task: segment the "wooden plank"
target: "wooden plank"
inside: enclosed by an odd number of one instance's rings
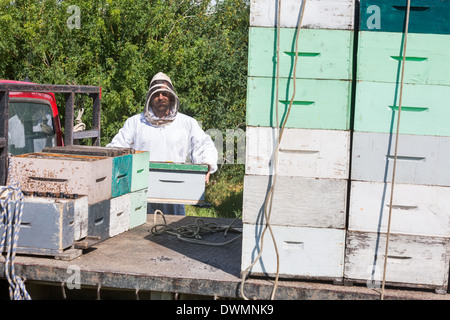
[[[277,174],[283,176],[296,176],[316,178],[343,179],[347,179],[349,174],[349,168],[350,132],[342,130],[314,130],[286,128],[283,133],[278,154],[278,170]],[[257,175],[270,175],[274,174],[273,154],[278,142],[278,131],[276,128],[262,127],[247,127],[246,134],[246,155],[246,174]]]
[[[416,184],[440,186],[450,186],[450,176],[448,168],[448,163],[450,163],[450,137],[411,135],[399,135],[398,142],[396,174],[395,179],[396,183]],[[392,181],[392,174],[395,149],[395,135],[391,134],[363,132],[354,132],[353,135],[351,180],[356,180],[365,181],[388,182]]]
[[[448,75],[450,71],[450,35],[434,34],[416,34],[412,33],[408,34],[406,55],[405,58],[404,83],[411,84],[438,85],[450,85],[450,81]],[[358,41],[357,80],[383,82],[390,82],[399,83],[401,79],[401,67],[403,59],[403,39],[404,35],[400,33],[360,31]],[[428,95],[428,102],[430,99],[430,95]]]
[[[423,135],[450,136],[450,128],[447,123],[450,123],[450,109],[444,101],[450,101],[450,86],[426,85],[421,85],[405,84],[403,88],[402,108],[401,119],[400,133],[404,134]],[[392,83],[366,82],[358,82],[356,87],[355,120],[354,128],[356,131],[379,132],[387,133],[396,132],[399,103],[399,84]]]
[[[244,180],[243,207],[243,215],[242,219],[244,223],[253,224],[264,224],[266,221],[265,215],[270,213],[270,224],[283,226],[337,228],[345,228],[346,220],[347,180],[341,179],[327,179],[307,178],[292,176],[278,176],[273,191],[272,204],[267,206],[267,211],[265,211],[265,204],[267,200],[268,192],[274,184],[273,176],[263,176],[245,175]]]
[[[199,164],[177,163],[171,162],[158,162],[153,161],[149,162],[149,167],[150,171],[162,170],[177,171],[185,171],[202,172],[206,172],[208,171],[208,167],[207,165]]]
[[[294,81],[289,79],[283,78],[279,79],[278,90],[279,93],[277,102],[276,89],[277,87],[275,78],[263,77],[248,77],[246,122],[248,126],[277,126],[277,108],[278,110],[279,127],[285,121],[291,100],[293,98],[292,107],[285,125],[288,128],[330,129],[337,130],[348,130],[350,125],[350,119],[351,81],[337,80],[296,79],[296,87],[295,96],[292,97],[294,90]]]
[[[389,247],[386,270],[386,283],[390,285],[405,286],[420,288],[434,288],[447,291],[449,271],[450,251],[450,238],[425,237],[408,235],[390,234]],[[372,233],[348,231],[346,245],[344,278],[349,279],[358,279],[372,282],[372,285],[379,285],[383,275],[386,240],[386,233]]]
[[[353,30],[354,26],[354,0],[308,0],[304,10],[304,16],[302,21],[301,28],[330,29],[338,29]],[[257,26],[274,27],[278,25],[277,18],[278,14],[277,1],[265,0],[250,0],[250,26]],[[281,2],[280,23],[281,27],[296,28],[298,24],[299,15],[303,1],[293,0],[285,0]]]
[[[125,155],[130,154],[134,154],[136,151],[130,148],[125,148],[103,147],[98,146],[76,145],[72,145],[70,146],[61,146],[47,147],[42,150],[42,152],[47,153],[54,153],[69,154],[80,155],[99,156],[103,156],[112,157]]]
[[[325,79],[348,80],[352,79],[353,32],[348,30],[302,29],[301,28],[299,36],[298,54],[296,74],[296,78],[311,79]],[[277,65],[277,30],[274,28],[250,27],[249,36],[248,75],[254,77],[276,77]],[[281,28],[280,33],[279,64],[279,76],[285,78],[292,78],[294,72],[296,29],[288,28]]]
[[[444,187],[404,184],[396,184],[394,187],[394,199],[391,212],[391,224],[390,229],[392,233],[403,234],[442,237],[450,237],[450,187]],[[387,232],[387,227],[390,208],[391,184],[389,183],[352,181],[351,187],[348,230],[371,232]]]
[[[279,257],[279,271],[280,277],[336,280],[343,277],[344,260],[345,230],[324,228],[291,227],[281,226],[271,226],[277,245]],[[263,225],[244,224],[243,229],[242,252],[242,268],[243,272],[254,260],[261,251],[260,242]],[[250,274],[257,275],[267,275],[272,276],[276,273],[277,265],[277,261],[274,248],[274,244],[269,232],[266,232],[264,236],[264,245],[261,257],[251,270]]]
[[[360,30],[366,30],[386,32],[404,32],[405,28],[405,22],[407,7],[407,2],[403,0],[360,0]],[[445,34],[450,34],[450,27],[448,23],[448,17],[450,13],[450,9],[446,0],[412,0],[411,3],[408,33]]]
[[[59,193],[70,194],[89,195],[89,204],[91,204],[111,197],[112,158],[104,157],[80,156],[72,155],[37,153],[32,153],[11,157],[11,171],[14,176],[16,181],[20,183],[22,190],[31,193],[35,191],[45,193],[49,192],[59,194]]]

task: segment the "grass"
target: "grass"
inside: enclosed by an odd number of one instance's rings
[[[243,193],[243,167],[238,167],[236,168],[231,168],[225,171],[212,175],[210,183],[206,185],[205,192],[205,202],[210,203],[210,207],[201,207],[189,205],[186,205],[186,215],[189,216],[210,217],[223,218],[235,218],[242,213]]]

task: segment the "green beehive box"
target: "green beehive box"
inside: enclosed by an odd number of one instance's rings
[[[142,189],[137,191],[131,192],[131,199],[129,223],[129,228],[131,229],[143,224],[147,221],[147,199],[148,189]],[[148,184],[148,179],[145,183]]]
[[[188,164],[184,164],[168,162],[149,162],[149,173],[148,194],[148,198],[154,199],[149,202],[164,202],[164,200],[178,201],[181,203],[185,202],[186,203],[203,201],[205,194],[205,178],[208,171],[208,165]]]
[[[450,35],[434,34],[409,34],[407,38],[407,45],[405,58],[404,79],[404,83],[411,83],[435,85],[450,85]],[[369,81],[392,82],[400,82],[401,78],[401,69],[403,58],[403,41],[404,37],[402,33],[361,31],[359,34],[358,46],[357,73],[357,80]]]
[[[113,158],[112,177],[112,184],[111,197],[115,197],[123,195],[130,192],[131,188],[132,170],[132,161],[133,159],[131,154],[127,155],[119,156]]]
[[[145,151],[136,151],[132,156],[132,164],[131,183],[131,187],[130,191],[132,192],[148,188],[148,178],[149,172],[148,168],[149,158],[149,152]]]
[[[392,32],[404,32],[407,4],[407,0],[360,0],[360,30]],[[417,33],[450,34],[450,25],[448,21],[450,14],[450,4],[448,0],[411,0],[409,24],[408,33]]]
[[[403,87],[403,92],[400,128],[400,133],[406,134],[425,135],[450,136],[450,86],[440,86],[405,84]],[[396,133],[398,113],[400,85],[395,83],[369,82],[360,81],[356,87],[355,116],[354,129],[357,131],[391,133]]]
[[[298,53],[296,73],[296,78],[313,79],[351,79],[352,71],[353,32],[348,30],[302,29],[300,29],[298,49]],[[249,33],[248,75],[256,77],[276,77],[277,59],[277,28],[251,27]],[[293,77],[295,54],[296,28],[280,28],[279,66],[280,64],[279,77]]]
[[[327,80],[305,79],[297,79],[295,96],[288,119],[285,127],[296,128],[324,129],[349,130],[349,123],[351,92],[351,81],[345,80]],[[278,104],[278,112],[279,126],[287,116],[287,112],[293,91],[293,80],[284,78],[279,79],[279,91],[278,102],[276,102],[276,82],[274,78],[256,77],[249,77],[247,91],[247,126],[254,126],[277,127],[276,119],[277,107]]]

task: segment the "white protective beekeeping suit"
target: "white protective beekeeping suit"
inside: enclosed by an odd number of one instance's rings
[[[147,96],[144,112],[133,116],[126,120],[123,126],[112,140],[106,147],[121,147],[132,148],[138,151],[149,151],[149,161],[170,161],[180,163],[184,163],[188,159],[195,164],[208,164],[210,167],[210,173],[214,173],[217,169],[218,154],[211,137],[204,132],[195,119],[184,114],[178,112],[179,106],[179,100],[173,88],[172,82],[168,76],[160,72],[152,78]],[[154,114],[150,104],[151,96],[161,91],[169,92],[172,97],[171,101],[170,114],[166,117],[161,119]],[[184,205],[170,205],[168,206],[162,206],[164,210],[160,209],[165,214],[184,214]],[[167,81],[170,85],[168,86],[156,84],[157,80]],[[153,205],[149,207],[157,207]]]

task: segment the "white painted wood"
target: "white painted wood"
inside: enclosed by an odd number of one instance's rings
[[[447,287],[448,283],[450,252],[450,238],[423,237],[408,235],[390,234],[388,256],[386,270],[386,283],[403,284],[418,286]],[[386,234],[368,233],[362,232],[348,231],[347,235],[344,278],[349,279],[375,281],[369,285],[379,285],[383,278],[384,263],[386,240]]]
[[[315,178],[348,179],[349,170],[349,131],[341,130],[318,130],[289,128],[285,128],[278,150],[278,158],[277,175],[311,177]],[[246,174],[257,175],[274,175],[273,154],[278,144],[278,132],[277,128],[265,127],[250,127],[248,126],[246,130]]]
[[[268,193],[272,186],[275,185],[272,200],[272,205],[267,204],[267,214],[270,214],[270,225],[291,226],[322,227],[323,228],[345,228],[346,214],[347,186],[347,180],[341,179],[321,179],[285,176],[277,176],[275,183],[272,176],[263,176],[245,175],[244,180],[243,205],[243,222],[251,224],[260,224],[266,222],[265,213],[265,202],[268,197]]]
[[[117,235],[128,230],[129,228],[130,211],[131,203],[131,195],[132,194],[128,193],[111,199],[110,213],[110,217],[109,236],[112,237]]]
[[[70,194],[88,195],[90,204],[102,201],[111,197],[112,165],[112,158],[104,157],[80,156],[71,156],[60,154],[30,153],[11,157],[11,162],[12,168],[11,173],[15,180],[19,182],[23,191],[33,192],[36,191],[44,193],[49,192],[57,194],[61,193]]]
[[[391,212],[391,224],[390,229],[392,233],[444,237],[450,237],[450,187],[444,187],[404,184],[394,184],[394,199]],[[391,190],[391,183],[364,182],[352,181],[351,188],[349,218],[349,230],[376,232],[387,232]]]
[[[88,232],[88,196],[82,196],[74,200],[74,240],[76,241],[86,237]]]
[[[195,171],[187,172],[189,171],[165,170],[150,170],[148,177],[148,198],[190,200],[204,200],[205,184],[205,178],[206,172]]]
[[[304,10],[304,14],[301,27],[306,28],[335,29],[340,29],[353,30],[354,26],[354,0],[308,0]],[[278,1],[274,0],[251,0],[250,5],[250,26],[255,26],[276,27],[278,23],[277,21],[278,11],[277,5]],[[303,1],[297,0],[281,0],[281,9],[280,26],[283,27],[293,28],[297,27]]]
[[[450,137],[433,136],[413,135],[400,134],[398,142],[397,160],[395,181],[398,183],[431,185],[444,186],[450,186]],[[395,134],[366,132],[354,132],[353,136],[352,159],[352,180],[373,181],[383,182],[384,181],[392,181],[392,173],[395,151]]]
[[[343,277],[345,230],[324,228],[293,227],[279,226],[272,226],[279,254],[279,275],[285,277],[289,277],[335,279]],[[261,247],[260,242],[263,225],[243,224],[242,263],[242,271],[246,270],[258,255]],[[277,268],[277,261],[272,238],[267,230],[264,236],[263,249],[261,257],[253,267],[250,274],[258,275],[262,274],[275,275]]]

